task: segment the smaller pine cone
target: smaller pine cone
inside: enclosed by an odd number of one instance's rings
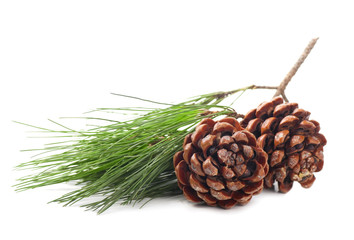
[[[268,174],[265,178],[265,187],[269,188],[273,187],[274,181],[278,182],[279,191],[285,193],[291,189],[294,181],[298,181],[303,188],[310,188],[315,180],[314,172],[319,172],[323,167],[324,160],[323,153],[323,148],[326,144],[326,139],[323,135],[319,133],[320,127],[319,123],[314,120],[309,120],[310,112],[300,109],[296,103],[283,103],[282,97],[275,97],[272,101],[262,103],[256,108],[247,113],[241,122],[241,126],[255,135],[257,139],[257,144],[266,151],[269,156],[268,161],[270,170]]]
[[[183,145],[183,151],[179,151],[174,155],[173,162],[179,186],[187,199],[193,202],[204,202],[208,205],[213,206],[219,206],[226,209],[230,208],[238,204],[244,205],[250,201],[253,195],[260,193],[262,191],[264,178],[267,174],[269,169],[267,162],[268,155],[260,148],[256,146],[256,137],[248,131],[242,129],[239,123],[235,118],[228,117],[217,121],[207,118],[202,120],[197,126],[194,132],[186,136]]]

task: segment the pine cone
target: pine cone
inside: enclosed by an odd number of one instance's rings
[[[283,103],[282,97],[276,97],[271,101],[260,104],[257,109],[254,109],[247,113],[241,122],[241,126],[256,136],[258,146],[264,149],[269,156],[268,161],[270,170],[264,181],[266,189],[273,187],[274,181],[278,181],[279,191],[285,193],[291,189],[294,181],[298,181],[303,188],[309,188],[315,180],[314,172],[319,172],[323,167],[324,160],[323,155],[323,148],[326,144],[326,139],[323,135],[319,133],[320,127],[319,123],[313,120],[309,120],[310,112],[300,109],[296,103]]]
[[[207,118],[202,120],[196,128],[195,132],[186,136],[183,145],[183,151],[179,151],[174,155],[173,162],[179,186],[187,199],[193,202],[200,202],[204,201],[207,205],[215,206],[219,206],[223,208],[230,208],[237,204],[243,205],[249,202],[253,195],[261,192],[263,188],[263,180],[269,169],[267,162],[268,156],[263,150],[256,146],[256,137],[248,131],[242,129],[239,123],[235,118],[228,117],[218,121]]]

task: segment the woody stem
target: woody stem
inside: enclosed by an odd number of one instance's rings
[[[292,78],[296,73],[299,68],[305,60],[315,45],[318,39],[319,38],[315,38],[310,41],[297,61],[285,77],[277,88],[276,92],[274,95],[274,97],[281,95],[283,95],[282,96],[287,103],[288,101],[288,100],[285,94],[285,90]]]

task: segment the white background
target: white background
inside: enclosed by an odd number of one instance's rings
[[[163,1],[148,0],[140,1],[88,1],[63,0],[59,1],[0,1],[0,103],[1,153],[0,177],[1,195],[1,239],[135,239],[142,238],[147,239],[293,239],[328,238],[353,239],[353,191],[352,176],[354,165],[352,141],[353,129],[353,71],[354,57],[353,8],[349,1],[202,1],[189,0]],[[175,102],[195,95],[222,90],[229,90],[254,84],[263,85],[277,85],[295,62],[308,42],[315,37],[321,38],[288,87],[287,96],[292,101],[298,102],[301,107],[312,112],[312,118],[320,122],[328,143],[325,149],[325,165],[311,189],[302,189],[297,183],[289,194],[280,194],[267,191],[255,197],[248,205],[227,210],[193,205],[182,197],[154,200],[143,208],[115,206],[100,216],[76,206],[64,208],[59,205],[46,203],[73,188],[66,184],[18,193],[10,186],[25,173],[12,171],[14,166],[30,159],[32,153],[24,153],[19,150],[42,146],[48,140],[28,138],[31,129],[11,122],[15,120],[42,126],[51,126],[47,119],[59,120],[70,127],[84,128],[84,122],[58,119],[59,117],[76,116],[97,107],[110,107],[140,104],[134,101],[112,96],[111,92],[133,95],[160,101]],[[260,102],[270,99],[274,92],[267,90],[257,90],[244,95],[234,106],[241,114],[257,106]]]

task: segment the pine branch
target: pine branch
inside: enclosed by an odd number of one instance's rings
[[[121,204],[133,204],[158,197],[175,195],[181,193],[177,185],[172,162],[172,158],[175,152],[181,150],[184,136],[193,131],[197,123],[205,117],[214,118],[224,116],[231,116],[239,118],[244,116],[230,107],[222,104],[223,100],[236,93],[242,94],[248,90],[263,89],[276,90],[275,96],[282,95],[286,101],[285,89],[290,81],[313,47],[318,39],[313,39],[300,58],[278,87],[253,85],[230,91],[205,94],[177,104],[164,103],[120,94],[113,94],[159,105],[159,107],[145,108],[138,107],[132,108],[101,108],[92,112],[101,112],[110,111],[130,114],[134,118],[123,122],[113,119],[106,119],[98,117],[84,117],[88,120],[103,120],[109,124],[83,131],[77,131],[57,122],[50,121],[65,130],[54,130],[21,123],[22,124],[57,136],[70,138],[69,140],[48,144],[43,149],[33,149],[28,151],[40,151],[34,160],[20,164],[16,169],[30,169],[37,171],[32,175],[20,178],[15,186],[17,191],[21,191],[55,184],[74,181],[79,185],[78,189],[68,193],[53,201],[68,206],[94,195],[102,195],[102,200],[83,205],[89,209],[102,213],[117,202]],[[52,155],[43,156],[43,152]]]

